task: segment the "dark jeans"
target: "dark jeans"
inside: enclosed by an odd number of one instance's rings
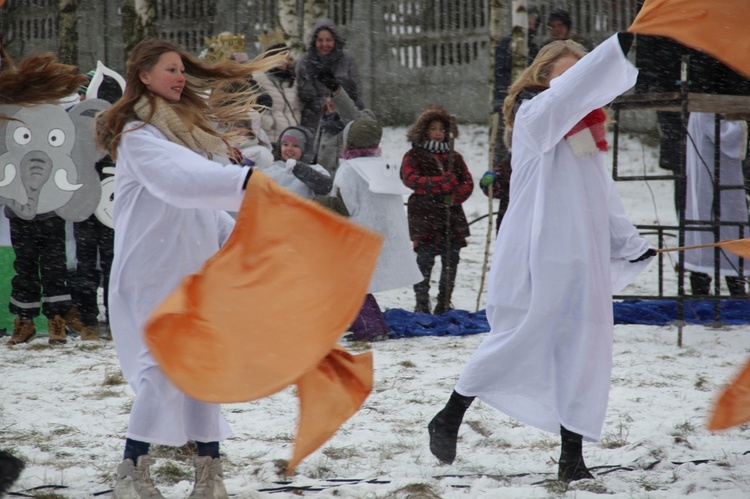
[[[84,326],[97,325],[99,312],[97,292],[100,284],[103,288],[104,304],[107,311],[107,323],[108,321],[108,293],[110,272],[113,258],[114,230],[102,224],[94,215],[83,221],[74,223],[74,236],[76,243],[76,252],[77,266],[76,270],[71,276],[71,292],[73,303],[78,309],[81,315],[81,321]]]
[[[52,318],[56,315],[64,316],[71,307],[71,297],[68,286],[67,266],[65,250],[65,222],[61,217],[54,216],[43,220],[25,220],[15,217],[9,217],[10,225],[11,243],[15,253],[14,269],[16,273],[12,280],[12,289],[9,306],[10,313],[25,318],[33,318],[39,315],[40,309],[46,317]]]
[[[442,268],[440,280],[439,291],[440,295],[444,295],[451,296],[455,281],[457,268],[460,260],[460,247],[458,243],[454,241],[450,246],[450,258],[448,262],[444,240],[438,244],[431,243],[418,245],[415,249],[417,257],[417,264],[424,278],[422,281],[414,285],[414,290],[416,294],[425,294],[429,293],[430,285],[430,278],[435,262],[435,257],[440,256]]]

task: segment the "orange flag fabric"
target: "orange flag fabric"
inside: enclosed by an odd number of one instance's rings
[[[261,172],[255,171],[251,176],[233,232],[219,252],[206,262],[201,271],[188,277],[152,314],[146,326],[146,340],[161,369],[183,391],[194,398],[211,403],[243,402],[258,399],[277,392],[292,384],[297,384],[301,411],[293,458],[288,473],[306,456],[325,442],[362,404],[373,387],[372,354],[350,355],[336,343],[355,318],[362,305],[382,244],[380,236],[282,188]]]
[[[712,415],[709,421],[708,429],[712,431],[722,430],[743,424],[750,421],[750,360],[730,385],[724,389],[714,406]]]
[[[750,18],[750,0],[646,0],[628,31],[637,34],[662,36],[670,38],[686,46],[706,52],[726,65],[750,79],[750,37],[747,33],[748,22]]]

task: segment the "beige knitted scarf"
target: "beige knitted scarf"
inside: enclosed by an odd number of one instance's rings
[[[155,110],[148,123],[159,129],[171,141],[184,146],[198,153],[216,154],[226,156],[228,152],[228,146],[220,137],[210,134],[196,126],[186,124],[173,108],[160,97],[154,95]],[[151,111],[151,105],[147,97],[142,96],[133,108],[139,120],[146,121]]]

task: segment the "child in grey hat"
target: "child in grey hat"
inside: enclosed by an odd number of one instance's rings
[[[309,129],[301,126],[292,126],[287,128],[281,133],[279,141],[279,149],[281,158],[267,166],[258,168],[283,187],[307,199],[311,199],[316,195],[324,195],[330,193],[333,182],[332,178],[326,169],[319,165],[314,163],[313,142],[313,136]]]

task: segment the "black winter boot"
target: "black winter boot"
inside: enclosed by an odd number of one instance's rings
[[[745,285],[745,278],[738,276],[726,276],[725,279],[730,295],[734,297],[747,295]]]
[[[710,287],[712,279],[708,274],[697,272],[691,272],[690,277],[691,295],[710,295]]]
[[[454,309],[453,305],[450,300],[450,298],[446,299],[443,294],[438,294],[436,306],[433,313],[437,316],[441,315],[446,312],[450,311]]]
[[[417,312],[431,314],[430,307],[430,302],[428,293],[416,292],[416,305],[414,311]]]
[[[561,426],[561,453],[559,461],[558,478],[566,482],[594,478],[586,466],[582,454],[582,436],[567,429]]]
[[[430,439],[430,449],[433,455],[442,462],[446,464],[450,464],[454,461],[456,454],[457,438],[458,430],[462,421],[465,412],[474,400],[474,397],[463,396],[453,391],[447,404],[428,424],[428,428]]]
[[[5,451],[0,451],[0,498],[5,494],[20,475],[25,466],[25,463],[11,454]]]

